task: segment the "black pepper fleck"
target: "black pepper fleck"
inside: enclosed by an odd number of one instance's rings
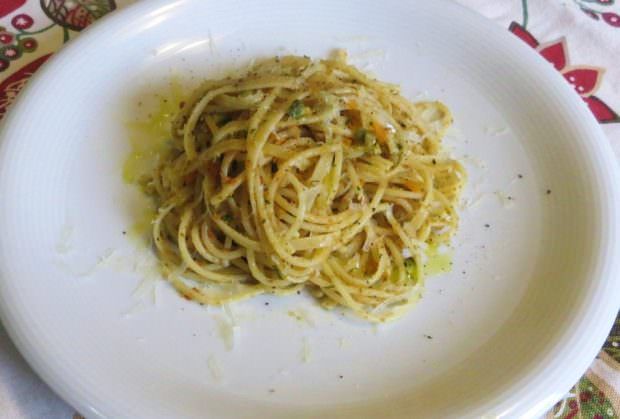
[[[552,191],[549,189],[547,189],[546,194],[549,195],[550,195]]]
[[[517,175],[519,179],[522,179],[523,177],[523,175],[521,174],[519,174]]]
[[[122,234],[125,235],[126,235],[126,231],[122,231]]]
[[[339,378],[342,379],[343,379],[343,375],[339,375]]]
[[[485,229],[486,228],[490,228],[490,224],[484,224]]]
[[[433,338],[432,336],[424,334],[423,336],[427,339],[430,340],[434,339]]]
[[[269,305],[269,302],[265,302],[264,305],[267,306]]]

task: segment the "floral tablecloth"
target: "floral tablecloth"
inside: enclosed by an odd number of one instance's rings
[[[597,120],[601,123],[616,154],[620,160],[620,19],[620,5],[614,0],[456,0],[502,25],[541,55],[562,74],[588,106]],[[95,20],[116,9],[121,8],[135,0],[0,0],[0,119],[28,79],[51,55]],[[32,371],[21,357],[0,324],[0,418],[20,419],[25,418],[80,418],[79,414],[57,397]],[[585,418],[600,419],[620,416],[620,317],[616,322],[603,348],[587,372],[566,396],[547,414],[547,418]]]

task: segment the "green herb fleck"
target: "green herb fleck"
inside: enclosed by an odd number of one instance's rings
[[[363,128],[362,128],[355,130],[354,137],[356,143],[361,144],[359,145],[364,144],[367,132],[367,130]]]
[[[413,258],[409,257],[411,258],[406,258],[404,261],[404,265],[408,279],[415,282],[416,280],[416,264]]]
[[[291,105],[288,110],[287,114],[291,117],[298,119],[302,116],[304,111],[304,107],[303,103],[299,100],[295,100]]]
[[[381,149],[374,134],[363,128],[360,128],[355,131],[354,136],[355,142],[359,145],[364,145],[366,153],[373,154],[381,154]]]

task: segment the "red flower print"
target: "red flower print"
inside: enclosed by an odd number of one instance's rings
[[[585,403],[591,400],[592,398],[592,393],[588,391],[584,391],[579,394],[580,402]]]
[[[5,70],[10,66],[9,61],[3,58],[0,58],[0,72],[4,71]]]
[[[15,60],[21,57],[21,53],[20,49],[16,47],[11,45],[12,46],[7,46],[0,48],[0,56],[1,56],[6,59],[11,60]]]
[[[19,47],[23,49],[26,52],[30,52],[35,51],[38,45],[37,41],[33,38],[24,38],[19,41]]]
[[[509,28],[510,31],[512,32],[529,45],[533,48],[538,47],[539,43],[528,31],[516,22],[512,22]]]
[[[548,61],[552,63],[557,70],[560,71],[566,66],[567,62],[567,57],[565,45],[564,40],[542,47],[539,50],[540,54]]]
[[[565,40],[563,39],[547,44],[541,46],[537,39],[523,27],[514,21],[510,26],[510,31],[536,50],[549,62],[553,65],[574,88],[576,92],[580,95],[599,122],[603,123],[620,122],[620,117],[607,105],[600,99],[594,95],[599,87],[604,73],[604,69],[596,67],[586,66],[570,66],[569,63]]]
[[[78,1],[60,0],[41,0],[41,7],[48,17],[60,26],[76,31],[80,31],[102,16],[115,9],[116,5],[114,0],[82,0]]]
[[[11,13],[16,10],[22,6],[26,3],[26,0],[0,0],[0,18],[5,16]]]
[[[15,99],[17,95],[29,78],[52,54],[47,54],[37,59],[21,68],[17,71],[9,76],[3,81],[0,84],[0,119],[4,115],[8,107]],[[0,57],[0,63],[4,60]]]
[[[620,122],[620,119],[616,113],[606,104],[597,97],[595,96],[584,97],[583,99],[586,103],[592,112],[597,118],[601,122]]]
[[[602,13],[602,17],[605,22],[612,26],[616,27],[620,27],[620,16],[614,13],[610,12],[604,12],[606,13]]]
[[[8,32],[0,32],[0,43],[7,45],[12,43],[14,38],[12,34]]]
[[[571,400],[568,404],[569,408],[571,409],[575,409],[579,406],[578,405],[576,400]]]
[[[602,415],[601,414],[598,414],[594,415],[592,419],[604,419]]]
[[[24,30],[29,28],[32,26],[34,22],[33,18],[26,14],[17,14],[11,21],[12,25],[17,29],[20,30]]]
[[[571,85],[572,84],[577,92],[582,96],[589,96],[597,90],[604,70],[599,68],[575,67],[576,68],[562,71],[561,72]]]

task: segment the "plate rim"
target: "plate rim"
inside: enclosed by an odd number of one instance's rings
[[[34,74],[0,123],[0,161],[4,160],[8,144],[12,141],[7,136],[8,127],[20,118],[22,112],[19,112],[41,84],[74,52],[93,42],[100,42],[100,35],[110,27],[124,22],[132,22],[158,10],[166,10],[201,0],[153,0],[134,3],[125,7],[118,9],[96,22],[54,55]],[[89,414],[100,418],[119,416],[112,402],[107,402],[105,406],[96,406],[89,401],[76,396],[80,392],[75,390],[80,387],[76,381],[69,378],[66,370],[64,376],[51,368],[44,350],[38,350],[29,342],[28,333],[18,328],[14,320],[15,309],[6,300],[1,283],[12,280],[0,275],[0,320],[18,350],[41,379],[51,388],[55,393],[84,414]],[[615,310],[598,311],[599,326],[596,336],[589,332],[589,346],[581,349],[580,362],[574,362],[572,365],[578,365],[563,373],[551,398],[540,395],[535,406],[533,402],[531,408],[523,410],[529,406],[521,406],[521,413],[528,416],[542,414],[552,407],[555,402],[566,393],[584,372],[599,351],[608,333],[603,334],[601,330],[609,330],[616,316],[620,302],[615,298]],[[607,137],[583,102],[577,111],[580,114],[581,123],[590,131],[588,150],[590,153],[598,152],[607,172],[603,177],[602,169],[594,173],[599,180],[605,180],[607,185],[611,186],[607,200],[602,203],[620,209],[620,187],[607,180],[620,178],[620,166]],[[569,85],[547,65],[545,60],[513,36],[506,29],[459,3],[443,0],[435,1],[433,6],[458,8],[468,19],[474,19],[482,25],[493,26],[493,29],[505,42],[514,44],[515,50],[521,50],[520,54],[533,63],[538,62],[541,72],[538,77],[544,77],[554,83],[555,86],[575,103],[582,102]],[[614,284],[611,275],[620,273],[620,263],[606,260],[606,283],[616,292],[607,297],[606,306],[612,307],[615,295],[617,297],[620,292],[620,284]],[[620,243],[610,240],[605,249],[610,255],[620,255]],[[620,215],[611,218],[613,233],[611,237],[620,238]],[[557,354],[555,360],[564,358],[563,365],[567,365],[567,351]],[[546,370],[554,371],[558,369],[558,362],[546,366]],[[595,291],[602,288],[600,284],[595,287]],[[543,371],[539,371],[538,376],[543,376]],[[591,309],[588,314],[594,317]]]

